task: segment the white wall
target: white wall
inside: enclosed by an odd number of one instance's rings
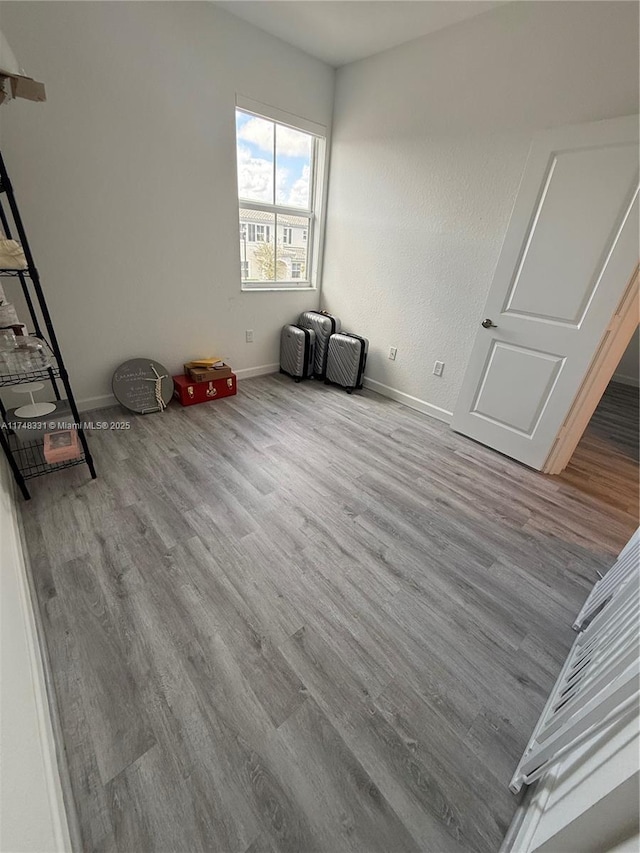
[[[0,4],[0,25],[26,72],[47,84],[47,103],[16,101],[2,108],[3,149],[78,399],[87,400],[109,394],[112,369],[128,357],[150,355],[177,373],[186,358],[212,353],[225,357],[237,370],[278,363],[279,328],[305,308],[318,306],[318,293],[240,293],[234,110],[237,93],[329,126],[331,118],[334,76],[333,69],[208,3],[172,2],[8,2]],[[245,344],[245,329],[254,329],[254,344]]]
[[[636,833],[630,837],[618,843],[606,853],[636,853],[640,848],[640,833]]]
[[[639,718],[636,712],[632,717],[620,721],[570,754],[540,780],[524,812],[524,818],[510,849],[515,853],[576,853],[602,853],[637,832],[639,785],[638,757],[640,747]]]
[[[43,672],[37,641],[37,636],[18,525],[12,481],[3,455],[0,459],[0,609],[0,850],[12,853],[49,853],[71,850],[57,768]]]
[[[636,387],[640,387],[640,328],[638,328],[634,334],[626,350],[621,359],[612,380]]]
[[[484,306],[533,133],[543,128],[632,114],[638,111],[638,5],[614,2],[591,3],[512,3],[410,43],[339,69],[337,74],[322,304],[340,316],[345,326],[370,338],[368,377],[436,407],[430,411],[444,416],[453,409]],[[435,359],[446,362],[441,379],[431,373]],[[389,345],[399,348],[396,362],[387,359]]]

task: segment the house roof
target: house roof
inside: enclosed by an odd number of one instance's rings
[[[240,223],[267,223],[274,224],[274,214],[268,211],[264,211],[242,208],[240,210]],[[308,228],[308,217],[304,216],[297,216],[282,214],[278,214],[278,224],[283,226],[303,228]]]

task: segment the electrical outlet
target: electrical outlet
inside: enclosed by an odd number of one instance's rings
[[[254,334],[253,330],[246,330],[245,335],[246,343],[253,343],[254,339],[253,334],[254,336]]]
[[[433,370],[433,374],[437,376],[442,376],[444,367],[444,362],[440,361],[435,361]]]
[[[397,348],[395,347],[390,347],[389,352],[388,358],[391,360],[395,360],[396,358],[397,352]]]

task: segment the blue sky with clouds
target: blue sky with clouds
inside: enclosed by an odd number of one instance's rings
[[[239,197],[247,200],[273,203],[274,181],[274,130],[276,138],[276,170],[275,181],[276,203],[301,208],[309,208],[309,191],[312,136],[236,110]]]

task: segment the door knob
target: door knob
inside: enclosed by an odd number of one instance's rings
[[[481,324],[485,329],[493,328],[497,328],[497,325],[493,323],[491,319],[487,318],[487,319],[483,320]]]

